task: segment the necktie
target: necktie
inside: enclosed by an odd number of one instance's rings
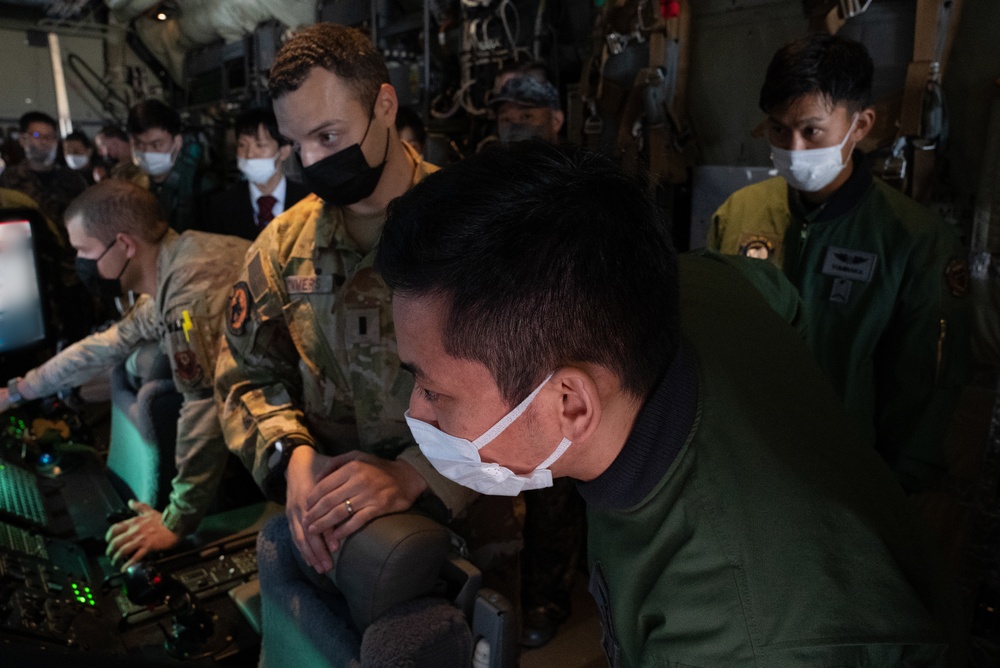
[[[258,209],[258,220],[257,218],[258,227],[263,228],[274,218],[273,207],[277,202],[276,198],[270,195],[263,195],[257,199]]]

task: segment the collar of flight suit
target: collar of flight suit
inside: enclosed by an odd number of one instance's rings
[[[699,391],[697,359],[691,346],[682,338],[677,354],[669,369],[643,405],[620,453],[608,468],[593,481],[577,483],[578,489],[588,505],[602,511],[626,510],[637,505],[655,489],[690,438],[696,423]]]

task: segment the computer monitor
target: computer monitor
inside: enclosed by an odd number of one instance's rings
[[[34,225],[40,220],[38,214],[30,210],[0,209],[0,355],[37,347],[45,341],[47,334],[40,273],[36,256]]]

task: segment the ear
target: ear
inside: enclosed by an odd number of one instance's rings
[[[563,436],[573,442],[583,442],[590,438],[599,426],[602,415],[602,407],[597,385],[592,376],[583,369],[576,367],[563,367],[553,374],[553,387],[560,393],[559,406],[559,421]]]
[[[183,145],[183,134],[179,134],[174,137],[172,154],[178,155]]]
[[[554,133],[558,134],[562,127],[564,123],[565,119],[565,113],[561,110],[552,110],[552,119],[551,121]]]
[[[395,127],[395,121],[398,108],[398,100],[394,88],[389,83],[383,83],[380,87],[376,100],[375,107],[375,115],[379,117],[387,127]]]
[[[855,144],[861,141],[867,136],[874,126],[876,118],[875,108],[869,107],[859,112],[852,139]]]
[[[279,156],[279,164],[283,162],[288,159],[291,154],[292,148],[290,144],[280,145],[278,154]]]
[[[119,232],[116,236],[116,238],[126,250],[126,257],[130,259],[136,255],[138,245],[134,236],[124,232]]]

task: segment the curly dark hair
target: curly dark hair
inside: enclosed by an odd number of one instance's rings
[[[294,34],[280,49],[270,70],[268,86],[272,99],[276,99],[299,88],[310,71],[316,67],[322,67],[344,79],[362,105],[373,106],[382,83],[389,83],[389,74],[383,57],[364,34],[355,29],[331,23],[317,23]]]

